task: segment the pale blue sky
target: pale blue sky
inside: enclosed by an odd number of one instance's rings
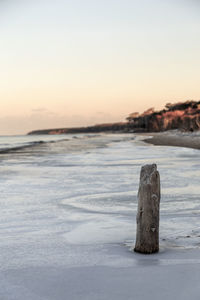
[[[112,121],[121,121],[130,113],[134,111],[142,111],[149,107],[154,106],[159,109],[167,102],[172,102],[190,99],[200,100],[199,78],[200,62],[199,56],[200,50],[200,4],[198,0],[114,0],[91,1],[37,0],[0,0],[0,92],[1,96],[0,109],[0,134],[25,133],[32,129],[54,127],[76,126]]]

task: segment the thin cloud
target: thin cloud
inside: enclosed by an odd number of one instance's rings
[[[39,107],[41,108],[36,108],[32,109],[32,112],[35,113],[40,113],[47,112],[49,111],[45,108],[43,107]]]

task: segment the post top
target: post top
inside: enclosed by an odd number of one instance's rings
[[[141,170],[140,177],[141,182],[146,183],[147,183],[147,184],[151,182],[152,176],[158,174],[157,167],[157,165],[155,164],[149,164],[142,166]]]

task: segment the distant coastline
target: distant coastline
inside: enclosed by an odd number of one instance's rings
[[[92,126],[83,127],[63,128],[50,129],[38,130],[32,131],[27,134],[29,135],[37,135],[48,134],[52,135],[57,134],[68,134],[87,133],[92,133],[111,132],[127,132],[128,130],[128,122],[118,122],[120,123],[115,123],[99,124]]]
[[[91,126],[84,127],[62,128],[58,128],[35,130],[28,133],[28,135],[38,135],[47,134],[51,135],[56,134],[67,134],[90,133],[113,132],[122,132],[126,133],[131,132],[139,133],[154,132],[160,132],[177,129],[184,131],[191,131],[191,132],[200,130],[200,101],[194,101],[190,100],[190,101],[175,103],[176,104],[167,103],[164,109],[160,111],[155,111],[153,107],[140,114],[137,112],[132,113],[127,117],[125,122],[109,123],[99,124]]]

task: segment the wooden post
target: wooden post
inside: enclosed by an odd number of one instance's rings
[[[149,254],[154,253],[159,251],[159,218],[160,196],[160,177],[157,168],[156,163],[151,165],[146,165],[141,168],[140,178],[140,182],[138,194],[138,201],[137,224],[137,230],[136,241],[134,251],[140,253]]]

